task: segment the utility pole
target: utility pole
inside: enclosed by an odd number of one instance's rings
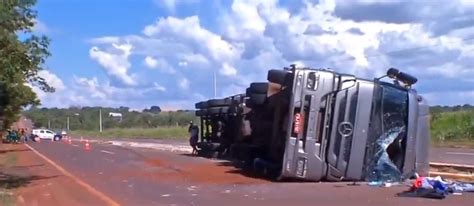
[[[51,123],[49,119],[48,120],[48,129],[51,129]]]
[[[216,69],[214,69],[214,98],[217,98],[217,78]]]
[[[99,121],[100,133],[102,133],[102,116],[101,109],[99,109]]]
[[[70,124],[69,117],[67,117],[67,131],[70,131]]]

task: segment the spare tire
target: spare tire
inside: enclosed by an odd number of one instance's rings
[[[284,70],[277,70],[273,69],[268,71],[267,78],[268,81],[274,83],[284,85],[289,75],[289,72]]]
[[[249,89],[251,93],[253,93],[266,94],[268,90],[268,83],[264,82],[253,82],[255,83],[251,83]]]
[[[226,106],[230,106],[232,102],[230,99],[212,99],[207,101],[207,105],[210,107]]]

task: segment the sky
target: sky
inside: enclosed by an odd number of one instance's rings
[[[418,77],[419,81],[414,87],[432,105],[474,104],[474,0],[422,0],[408,1],[386,0],[382,1],[366,0],[207,0],[39,0],[35,8],[38,12],[34,32],[51,37],[50,51],[53,55],[46,60],[46,70],[38,73],[57,89],[55,93],[44,93],[34,88],[44,107],[94,106],[127,107],[139,110],[156,104],[166,110],[193,109],[194,103],[214,97],[214,87],[213,76],[217,75],[217,97],[223,97],[243,93],[251,82],[265,81],[268,69],[278,69],[294,64],[316,68],[329,68],[339,72],[352,73],[365,78],[373,78],[383,75],[389,67],[394,67]]]

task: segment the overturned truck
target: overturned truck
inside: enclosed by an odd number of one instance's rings
[[[214,99],[196,103],[196,114],[201,120],[200,139],[198,145],[200,156],[234,160],[236,166],[255,171],[277,180],[296,179],[311,181],[397,181],[408,178],[416,172],[421,175],[427,175],[429,167],[428,155],[429,141],[429,107],[424,99],[411,86],[417,82],[416,78],[392,68],[388,70],[385,76],[370,80],[323,69],[302,68],[293,66],[280,70],[269,70],[266,82],[251,83],[246,92],[221,99]],[[386,77],[391,78],[393,82],[380,81]]]

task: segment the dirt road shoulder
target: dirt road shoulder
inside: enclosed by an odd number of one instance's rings
[[[25,145],[21,144],[16,145],[6,144],[2,144],[0,147],[0,202],[1,205],[98,205],[109,205],[114,204],[103,200],[105,199],[101,196],[93,193],[86,187],[73,178],[64,173],[47,161],[36,154]]]

